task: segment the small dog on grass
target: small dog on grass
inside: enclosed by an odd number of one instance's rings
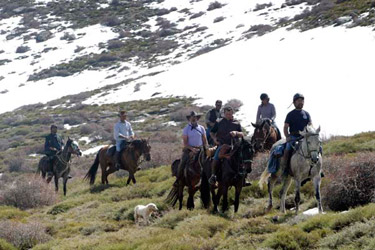
[[[135,223],[138,224],[139,224],[139,218],[143,218],[143,219],[147,226],[149,223],[149,219],[152,213],[157,212],[158,212],[158,208],[157,207],[154,203],[150,203],[145,206],[143,205],[137,205],[134,210],[134,215]]]

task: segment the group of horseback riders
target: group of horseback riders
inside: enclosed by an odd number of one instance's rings
[[[210,185],[215,185],[217,181],[216,174],[221,163],[221,159],[230,157],[229,152],[231,148],[239,139],[244,137],[239,120],[234,119],[234,109],[230,106],[225,106],[222,114],[222,100],[217,100],[214,108],[208,111],[205,117],[207,127],[206,131],[202,125],[198,124],[201,115],[193,111],[187,116],[188,123],[184,129],[182,137],[184,146],[180,164],[179,163],[176,185],[182,177],[185,166],[189,158],[190,153],[196,153],[201,150],[206,150],[206,156],[210,154],[209,146],[216,146],[213,156],[213,160],[211,164],[212,174],[209,180]],[[283,132],[286,139],[286,144],[281,164],[288,166],[288,161],[290,161],[291,153],[292,149],[301,136],[299,132],[312,123],[310,114],[303,109],[304,103],[304,96],[298,93],[293,96],[293,102],[295,109],[288,113],[285,120]],[[260,95],[261,103],[258,108],[256,119],[258,125],[265,119],[271,121],[271,125],[275,128],[278,134],[277,139],[281,138],[280,132],[275,122],[276,114],[275,106],[269,102],[270,98],[264,93]],[[251,183],[245,182],[244,185],[247,186]]]

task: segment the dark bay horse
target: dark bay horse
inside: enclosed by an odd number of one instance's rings
[[[58,190],[58,179],[63,177],[63,185],[64,195],[66,195],[67,190],[66,186],[68,178],[70,171],[70,166],[69,162],[72,154],[79,156],[83,155],[77,143],[69,138],[63,150],[58,153],[55,157],[53,161],[53,174],[55,183],[55,187],[56,193]],[[43,179],[45,178],[50,162],[48,155],[41,158],[41,159],[38,165],[37,173],[39,174],[41,173]],[[51,181],[52,177],[47,179],[48,184]]]
[[[132,181],[135,185],[136,181],[134,175],[137,170],[140,163],[139,160],[143,154],[147,162],[151,160],[151,155],[150,153],[151,147],[149,144],[149,140],[142,139],[132,141],[125,149],[121,151],[121,168],[129,172],[129,176],[127,181],[127,185]],[[115,162],[112,156],[107,154],[107,150],[111,147],[110,146],[106,146],[101,148],[98,152],[95,160],[93,164],[84,178],[90,180],[90,185],[94,184],[97,171],[100,164],[102,173],[102,179],[101,177],[102,184],[108,184],[108,175],[116,171]]]
[[[259,124],[255,124],[251,123],[254,128],[254,132],[252,137],[251,139],[251,143],[254,144],[254,148],[256,152],[261,151],[259,152],[269,151],[272,147],[275,142],[281,139],[281,136],[279,131],[272,125],[272,121],[269,119],[262,119],[262,120]]]
[[[217,174],[218,188],[216,195],[214,191],[213,186],[208,184],[208,179],[211,175],[211,159],[205,162],[203,170],[201,188],[201,195],[202,201],[205,207],[208,207],[210,202],[210,191],[212,196],[212,200],[214,204],[213,212],[218,213],[218,206],[222,195],[223,197],[222,208],[222,212],[225,212],[228,208],[228,190],[231,186],[235,186],[235,192],[234,211],[237,212],[239,207],[239,200],[240,196],[246,176],[246,174],[251,172],[252,161],[255,153],[252,144],[248,141],[242,138],[241,141],[236,143],[230,153],[230,159],[224,159]]]
[[[183,192],[186,185],[188,188],[188,194],[189,194],[187,202],[187,208],[190,210],[194,209],[195,205],[194,204],[194,197],[195,193],[199,190],[198,186],[200,181],[201,175],[201,161],[199,160],[200,156],[204,155],[204,149],[195,154],[190,151],[190,157],[185,166],[183,174],[183,178],[176,184],[178,185],[173,187],[167,197],[166,202],[170,204],[174,207],[178,199],[179,203],[179,210],[181,210],[183,205]],[[177,177],[178,167],[180,163],[180,159],[173,161],[171,167],[172,175]]]

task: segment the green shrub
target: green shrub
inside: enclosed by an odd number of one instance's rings
[[[316,244],[319,239],[318,235],[314,234],[310,234],[302,231],[301,229],[294,227],[290,227],[286,228],[283,228],[277,232],[273,234],[264,242],[264,246],[273,248],[274,249],[305,249],[314,248]]]
[[[16,248],[12,245],[3,239],[0,239],[0,250],[16,250]]]
[[[19,220],[29,216],[29,214],[16,208],[7,206],[0,206],[0,220],[9,219],[15,220]]]

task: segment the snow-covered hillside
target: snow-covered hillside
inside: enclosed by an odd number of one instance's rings
[[[41,31],[31,29],[24,35],[8,40],[9,35],[22,24],[22,15],[0,20],[0,47],[4,52],[0,54],[0,61],[4,62],[0,67],[0,112],[10,111],[22,105],[50,101],[69,94],[75,94],[132,79],[136,79],[115,87],[104,89],[84,102],[90,104],[114,103],[156,97],[183,95],[199,98],[198,104],[213,104],[216,99],[240,99],[244,103],[238,115],[247,128],[254,121],[260,93],[267,92],[276,106],[278,114],[277,122],[281,127],[294,93],[301,92],[306,96],[306,108],[312,116],[315,125],[321,125],[325,135],[348,135],[373,129],[375,118],[367,111],[372,105],[372,65],[370,60],[375,56],[375,34],[372,26],[349,28],[355,22],[349,17],[343,17],[341,26],[312,29],[304,32],[294,29],[290,30],[293,16],[306,12],[314,6],[304,1],[292,1],[276,0],[238,1],[222,0],[215,3],[211,0],[192,1],[188,0],[166,0],[159,3],[153,2],[145,4],[148,8],[158,10],[160,14],[149,17],[141,26],[127,31],[136,39],[150,33],[158,33],[165,41],[179,44],[161,53],[155,52],[152,61],[141,60],[137,55],[128,60],[120,61],[115,67],[97,68],[86,67],[81,71],[64,76],[53,76],[27,81],[36,73],[83,56],[108,52],[107,43],[118,36],[115,29],[97,24],[72,30],[69,23],[52,16],[48,25],[54,25],[51,38],[43,42],[25,39],[26,35]],[[99,12],[111,6],[102,1],[97,7]],[[28,46],[25,53],[15,53],[19,46]],[[128,35],[117,39],[125,44],[130,41]],[[45,5],[49,1],[38,1]],[[73,34],[75,39],[67,39]],[[364,12],[363,17],[370,14]]]

